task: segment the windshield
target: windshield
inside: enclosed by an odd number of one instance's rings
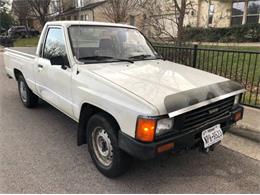
[[[114,61],[126,61],[145,60],[156,59],[160,57],[158,55],[149,43],[145,38],[138,30],[134,29],[119,27],[90,26],[71,26],[69,29],[69,33],[71,41],[73,53],[77,60],[81,61],[85,63],[107,62]]]

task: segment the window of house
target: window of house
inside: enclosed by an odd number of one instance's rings
[[[135,26],[135,16],[132,16],[131,14],[130,19],[130,25]]]
[[[247,16],[246,23],[251,24],[255,24],[259,23],[260,9],[260,0],[255,0],[253,1],[249,1],[248,4],[248,12]]]
[[[76,14],[74,17],[74,20],[78,20],[78,18]]]
[[[52,0],[50,3],[49,9],[49,13],[52,14],[59,12],[60,4],[58,0]]]
[[[213,18],[215,10],[215,7],[212,3],[209,7],[209,19],[208,23],[211,24],[213,23]]]
[[[231,25],[232,26],[242,25],[244,12],[245,10],[245,2],[233,2],[232,10],[232,14]]]
[[[256,24],[260,22],[259,17],[260,19],[260,0],[251,0],[245,1],[247,0],[241,1],[242,0],[238,1],[238,0],[233,2],[232,9],[231,26],[235,26],[245,24]]]
[[[84,15],[81,15],[80,17],[80,21],[81,19],[83,22],[84,18]]]

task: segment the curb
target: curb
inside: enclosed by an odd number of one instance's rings
[[[243,120],[239,121],[235,126],[231,127],[230,132],[231,133],[247,139],[249,139],[258,143],[260,143],[260,122],[258,118],[260,118],[257,116],[260,116],[260,109],[253,108],[245,106],[244,107],[244,115]]]
[[[243,137],[250,140],[255,142],[260,143],[260,132],[258,131],[237,126],[235,126],[231,128],[228,132],[238,136]]]
[[[235,125],[237,126],[234,127],[239,128],[251,131],[255,132],[260,134],[260,133],[259,129],[256,128],[251,125],[243,123],[243,122],[240,123]]]

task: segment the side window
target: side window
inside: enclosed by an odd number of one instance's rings
[[[53,57],[61,56],[65,58],[67,55],[66,56],[65,46],[65,42],[62,29],[58,28],[50,28],[48,32],[43,51],[43,58],[49,59]]]

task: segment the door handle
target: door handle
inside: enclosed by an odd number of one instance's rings
[[[39,64],[38,65],[38,72],[42,71],[44,67],[43,65]]]

